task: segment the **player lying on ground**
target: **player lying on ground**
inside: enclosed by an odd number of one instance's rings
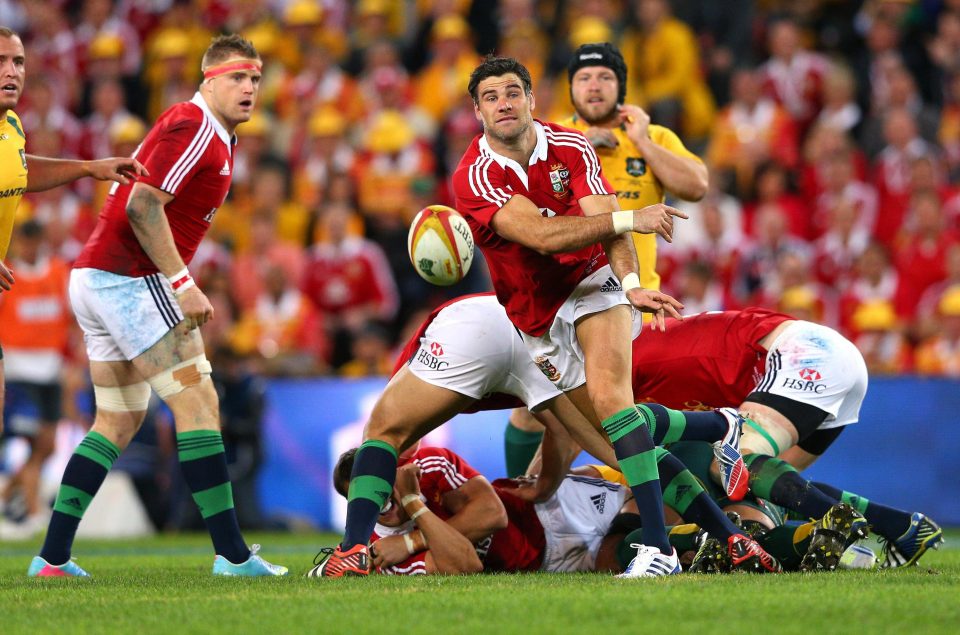
[[[391,492],[394,474],[371,475],[357,469],[366,447],[396,455],[460,412],[508,407],[518,401],[533,410],[545,409],[544,421],[556,427],[566,427],[588,451],[610,465],[618,464],[609,444],[531,361],[520,338],[494,296],[488,294],[457,299],[434,312],[408,344],[401,356],[399,367],[376,404],[364,432],[365,441],[358,452],[348,496],[347,529],[342,544],[330,557],[310,572],[312,576],[364,575],[368,569],[367,542],[384,501],[374,505],[376,491]],[[736,462],[735,440],[739,422],[727,412],[683,413],[661,409],[670,418],[648,424],[656,444],[684,439],[718,441],[718,456]]]
[[[522,487],[514,479],[500,479],[490,483],[454,452],[438,448],[420,448],[401,461],[409,460],[398,468],[393,493],[381,511],[369,542],[373,567],[380,573],[407,575],[445,573],[544,571],[627,571],[627,578],[639,538],[635,532],[624,547],[634,553],[626,562],[617,564],[618,545],[628,532],[616,527],[625,504],[638,519],[629,488],[598,478],[567,474],[559,478],[560,485],[543,503],[532,502],[536,487]],[[705,525],[728,545],[726,557],[733,570],[760,572],[780,569],[774,559],[757,549],[709,499],[694,477],[664,450],[658,450],[664,500],[692,520]],[[344,452],[333,471],[335,489],[346,498],[350,480],[356,449]],[[558,454],[562,445],[553,443],[550,429],[544,437],[548,448],[544,453],[544,469],[557,472],[567,462]],[[329,556],[333,549],[320,552]]]
[[[688,316],[682,321],[672,321],[665,332],[648,332],[633,343],[633,390],[638,400],[656,402],[668,408],[711,408],[737,406],[747,420],[740,446],[750,470],[750,489],[758,496],[801,514],[804,518],[820,518],[837,503],[846,501],[866,517],[872,531],[884,540],[885,567],[915,564],[927,549],[936,547],[944,541],[939,526],[921,513],[898,510],[823,483],[810,483],[796,472],[810,466],[834,442],[846,426],[857,422],[867,386],[866,368],[858,348],[832,329],[763,309],[753,308],[742,311],[714,312]],[[515,423],[522,413],[514,412]]]

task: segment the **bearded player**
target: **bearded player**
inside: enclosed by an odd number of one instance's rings
[[[28,576],[89,576],[70,557],[73,540],[81,518],[113,464],[142,424],[152,389],[167,404],[175,418],[179,458],[183,475],[210,533],[215,553],[213,574],[231,576],[284,576],[288,569],[268,563],[246,545],[238,525],[219,425],[218,399],[198,328],[213,317],[213,307],[186,269],[230,187],[237,125],[250,119],[259,90],[262,63],[252,44],[237,35],[215,37],[202,59],[203,82],[192,100],[174,105],[162,114],[135,153],[150,173],[134,183],[112,188],[95,229],[73,267],[69,290],[71,303],[84,334],[97,409],[94,424],[66,466],[43,547],[28,569]]]

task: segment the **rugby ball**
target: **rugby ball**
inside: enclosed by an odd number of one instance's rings
[[[467,221],[454,209],[441,205],[431,205],[418,212],[411,224],[408,234],[408,253],[412,264],[417,272],[424,280],[439,286],[450,286],[460,281],[468,272],[474,256],[474,240]]]

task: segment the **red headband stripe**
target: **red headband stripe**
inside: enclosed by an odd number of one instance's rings
[[[248,71],[259,72],[261,69],[261,63],[253,61],[239,61],[237,62],[231,62],[213,66],[204,71],[204,79],[209,79],[224,74],[239,71]]]

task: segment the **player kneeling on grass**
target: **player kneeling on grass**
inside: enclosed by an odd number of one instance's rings
[[[71,303],[85,338],[97,408],[94,424],[66,466],[43,547],[28,569],[28,576],[89,576],[69,556],[80,520],[114,462],[142,425],[152,388],[174,413],[181,469],[210,533],[215,551],[213,574],[232,576],[285,576],[287,568],[270,564],[257,555],[258,545],[248,548],[238,526],[219,423],[218,399],[198,328],[213,317],[213,307],[186,269],[230,187],[236,126],[250,119],[259,89],[261,62],[253,44],[236,35],[216,37],[202,58],[203,82],[191,101],[176,104],[162,114],[135,153],[147,171],[135,181],[111,189],[95,229],[75,263],[69,286]]]
[[[342,543],[312,574],[318,577],[339,577],[343,575],[365,575],[369,569],[368,538],[392,488],[398,455],[430,431],[461,412],[504,408],[523,403],[532,411],[545,410],[544,421],[557,427],[565,427],[588,452],[613,465],[618,465],[610,444],[531,360],[520,336],[493,295],[487,294],[456,299],[435,311],[410,341],[401,356],[397,371],[375,405],[351,474],[352,486],[348,492],[347,525]],[[730,470],[741,462],[736,445],[742,420],[729,412],[683,412],[662,410],[668,417],[661,421],[643,420],[655,444],[683,439],[715,442],[718,456]],[[640,408],[638,417],[645,417],[647,412]]]

